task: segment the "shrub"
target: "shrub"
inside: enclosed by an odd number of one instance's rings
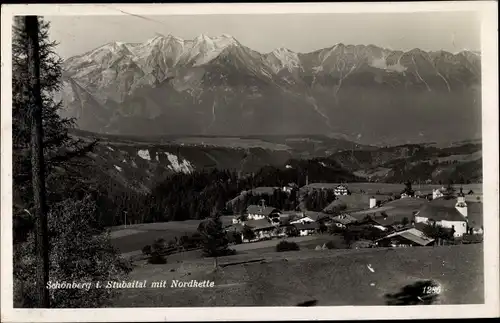
[[[344,232],[346,230],[342,228],[337,226],[337,225],[334,224],[332,225],[328,228],[328,233],[333,235],[334,234],[340,234]]]
[[[156,251],[153,251],[151,254],[150,258],[148,259],[148,263],[153,264],[166,264],[167,262],[166,258],[162,255]]]
[[[119,281],[125,279],[131,268],[111,245],[109,233],[96,227],[97,219],[96,203],[87,197],[79,200],[68,199],[53,205],[47,216],[48,220],[49,240],[49,254],[50,260],[49,275],[50,281],[69,281],[90,282]],[[35,235],[30,233],[25,243],[15,245],[14,256],[14,286],[15,300],[14,307],[34,307],[35,287]],[[91,288],[90,290],[80,289],[50,289],[51,308],[75,308],[100,307],[108,305],[118,291],[114,289],[98,288]]]
[[[277,252],[292,251],[296,251],[300,250],[300,248],[298,244],[294,242],[282,241],[276,245],[276,250]]]
[[[294,237],[299,236],[299,233],[296,227],[292,225],[286,228],[286,235],[290,237]]]
[[[320,222],[319,225],[318,231],[321,233],[323,233],[327,232],[328,228],[324,222]]]
[[[152,246],[153,251],[159,252],[159,253],[163,252],[166,247],[166,244],[164,239],[160,238],[156,240],[155,240]]]
[[[243,238],[249,241],[250,241],[256,238],[254,231],[248,226],[246,225],[244,225],[242,233],[243,234]]]
[[[228,237],[229,243],[236,244],[241,244],[242,242],[242,238],[240,233],[232,231],[227,233]]]
[[[335,242],[333,241],[328,241],[325,246],[326,246],[327,249],[337,249],[339,248]]]
[[[169,240],[168,245],[167,243],[168,248],[172,248],[176,247],[177,243],[176,240]]]
[[[152,249],[151,245],[147,245],[142,248],[142,253],[145,255],[150,255],[152,251]]]

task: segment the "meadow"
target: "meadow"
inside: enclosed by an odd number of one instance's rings
[[[219,258],[219,269],[215,272],[212,259],[202,258],[185,261],[170,259],[166,265],[138,265],[131,274],[130,280],[167,281],[169,287],[172,280],[209,280],[215,282],[215,288],[166,288],[124,289],[113,305],[117,307],[157,307],[250,306],[294,306],[301,302],[316,301],[318,306],[345,305],[385,305],[388,300],[387,295],[400,292],[403,287],[421,281],[431,279],[440,284],[442,291],[435,304],[476,304],[484,302],[484,287],[482,245],[459,245],[458,246],[424,247],[389,249],[370,249],[306,250],[277,253],[273,252],[257,252]],[[242,264],[238,262],[255,260],[255,262]]]

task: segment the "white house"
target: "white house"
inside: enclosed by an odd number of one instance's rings
[[[377,204],[376,198],[372,196],[369,201],[369,208],[375,208]]]
[[[347,186],[341,184],[336,187],[335,186],[334,193],[336,195],[348,195],[349,192]]]
[[[290,224],[299,224],[310,223],[315,222],[315,220],[308,216],[304,216],[302,217],[290,222]]]
[[[453,200],[445,200],[444,198],[440,198],[433,200],[427,204],[424,205],[415,215],[415,223],[424,223],[429,224],[433,223],[444,228],[453,229],[455,230],[454,237],[460,237],[467,233],[467,205],[459,198],[457,201]]]
[[[245,226],[249,227],[254,233],[255,237],[251,240],[246,239],[242,231],[241,235],[243,242],[249,242],[256,241],[268,238],[278,237],[280,235],[280,231],[277,225],[271,223],[266,219],[262,219],[260,220],[252,220],[245,223]]]
[[[440,191],[442,190],[437,189],[433,189],[432,195],[433,194],[432,198],[435,199],[443,197],[445,195]]]
[[[318,228],[318,224],[313,222],[309,222],[311,223],[300,223],[294,224],[295,227],[298,231],[300,236],[304,236],[314,234]]]
[[[281,213],[278,209],[271,207],[267,207],[264,204],[260,205],[250,205],[248,206],[246,211],[247,219],[250,220],[259,220],[274,217],[279,217],[280,213]]]

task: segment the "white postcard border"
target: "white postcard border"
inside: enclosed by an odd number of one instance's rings
[[[1,237],[2,241],[1,256],[1,320],[7,322],[44,322],[151,321],[199,321],[222,320],[247,321],[268,320],[303,320],[326,319],[330,320],[363,319],[453,318],[494,317],[499,315],[499,238],[498,115],[498,5],[495,1],[385,3],[356,3],[230,4],[146,4],[54,5],[35,4],[25,5],[2,5],[1,85],[2,89],[1,102]],[[190,14],[268,14],[317,13],[347,13],[426,12],[430,11],[474,11],[481,15],[482,83],[483,195],[484,205],[484,253],[485,305],[477,305],[399,306],[381,306],[283,307],[140,308],[90,309],[13,309],[12,258],[12,143],[11,107],[12,95],[11,46],[11,16],[16,15],[117,15],[130,14],[149,15],[168,14],[175,15]]]

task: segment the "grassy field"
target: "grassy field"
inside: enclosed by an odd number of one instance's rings
[[[316,300],[318,306],[339,305],[385,305],[387,300],[385,295],[399,292],[405,286],[422,280],[431,279],[438,282],[443,289],[436,304],[478,304],[484,302],[484,290],[482,245],[458,245],[460,246],[403,248],[399,249],[347,249],[314,251],[306,250],[279,253],[268,252],[242,254],[219,259],[220,269],[214,273],[212,259],[203,258],[190,261],[175,261],[171,259],[164,265],[145,265],[135,268],[129,280],[167,281],[169,287],[172,280],[189,281],[193,279],[200,281],[209,280],[216,282],[214,288],[162,288],[124,289],[113,305],[119,307],[250,306],[294,306],[302,302]],[[256,260],[258,262],[225,266],[225,264],[245,260]]]
[[[142,249],[146,245],[151,245],[156,239],[163,238],[166,242],[176,237],[179,238],[184,235],[189,235],[196,232],[198,227],[202,220],[187,220],[185,221],[178,221],[154,223],[148,223],[114,227],[110,228],[111,232],[111,244],[122,253],[128,253]],[[224,225],[228,225],[231,223],[232,217],[230,216],[222,216],[221,218]]]

